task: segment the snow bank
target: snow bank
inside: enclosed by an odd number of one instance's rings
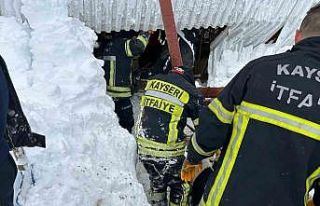
[[[294,38],[295,32],[299,27],[302,20],[305,16],[307,11],[316,3],[320,2],[319,0],[313,0],[295,1],[277,2],[264,1],[260,3],[262,5],[252,3],[252,5],[257,5],[256,9],[250,11],[251,13],[248,18],[243,20],[228,28],[228,29],[222,36],[212,43],[212,49],[210,54],[208,70],[209,74],[208,86],[215,87],[223,87],[230,81],[237,72],[251,60],[267,55],[271,55],[285,51],[291,48],[294,43]],[[264,44],[283,25],[283,29],[276,43],[274,44]]]
[[[30,37],[28,29],[23,26],[13,17],[6,18],[4,17],[0,17],[0,54],[5,60],[10,71],[11,77],[17,89],[17,93],[24,99],[24,95],[29,86],[32,84],[31,58],[31,54],[29,48],[29,41]]]
[[[256,47],[251,46],[243,47],[239,46],[239,48],[234,49],[229,49],[228,45],[222,44],[217,48],[212,51],[209,58],[210,65],[209,66],[209,77],[208,81],[207,86],[212,87],[224,87],[240,70],[242,68],[250,61],[261,57],[267,55],[272,55],[281,52],[283,52],[291,48],[290,46],[281,48],[277,48],[273,45],[266,45],[262,44]]]
[[[27,149],[30,166],[24,177],[18,179],[23,181],[17,183],[18,199],[19,205],[32,206],[54,205],[83,206],[98,206],[148,205],[142,186],[137,182],[135,168],[136,143],[133,137],[118,125],[116,116],[113,111],[114,106],[112,100],[105,95],[105,82],[103,78],[103,71],[100,64],[92,55],[92,50],[96,35],[82,23],[75,19],[67,17],[67,0],[54,1],[50,0],[23,0],[22,12],[28,20],[30,28],[18,22],[13,18],[0,17],[0,51],[7,63],[15,85],[21,99],[26,114],[34,131],[47,135],[47,149]]]

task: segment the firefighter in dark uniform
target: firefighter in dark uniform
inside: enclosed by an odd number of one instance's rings
[[[0,74],[0,96],[1,94],[0,103],[0,141],[0,182],[1,180],[0,189],[0,205],[13,205],[13,196],[14,192],[13,187],[17,172],[16,166],[9,152],[9,147],[5,140],[5,128],[8,110],[9,104],[9,92],[5,77],[3,72],[2,67],[5,67],[4,61],[1,61],[1,65]]]
[[[195,57],[194,50],[194,46],[189,37],[188,39],[184,32],[180,31],[178,31],[178,38],[182,60],[184,66],[189,68],[193,68],[194,64],[194,55]],[[169,54],[168,42],[166,40],[165,43],[164,50],[166,51],[165,54],[167,54],[166,60],[164,63],[163,67],[163,71],[164,73],[168,73],[172,67]]]
[[[207,184],[200,205],[204,206],[251,206],[255,205],[264,206],[278,205],[295,206],[307,205],[308,193],[320,175],[320,92],[319,88],[320,80],[320,8],[318,7],[309,12],[296,36],[296,45],[288,52],[272,56],[263,57],[251,62],[242,69],[225,88],[222,92],[204,111],[200,113],[199,126],[195,135],[188,146],[187,159],[184,164],[181,175],[184,180],[189,181],[193,179],[193,166],[199,164],[202,159],[209,156],[222,147],[222,156],[215,171],[208,178]]]
[[[17,173],[17,168],[15,163],[9,152],[9,150],[15,149],[15,147],[34,147],[36,146],[45,147],[45,136],[32,132],[29,124],[22,110],[19,99],[13,85],[4,59],[0,56],[0,206],[13,206],[14,190],[14,184]]]
[[[166,40],[165,32],[161,30],[158,30],[158,39],[161,44],[162,45],[161,50],[159,57],[155,62],[151,71],[148,71],[148,75],[151,76],[162,73],[166,74],[170,71],[172,67],[171,64],[169,51],[168,44]],[[193,42],[191,37],[190,39],[190,35],[185,35],[186,31],[184,32],[180,32],[179,30],[178,35],[178,39],[182,58],[183,64],[185,67],[192,68],[194,65],[194,47]]]
[[[140,56],[146,48],[148,39],[146,35],[138,34],[132,31],[128,32],[123,31],[121,32],[114,32],[110,35],[104,32],[100,36],[99,42],[100,44],[95,53],[96,57],[105,61],[105,63],[103,67],[105,71],[105,77],[107,84],[107,92],[113,99],[115,103],[115,111],[119,119],[119,123],[122,127],[127,129],[130,133],[134,124],[132,105],[130,99],[132,95],[132,59]]]
[[[316,206],[320,206],[320,183],[319,181],[320,179],[318,179],[317,182],[314,183],[314,194],[313,201],[312,203]]]
[[[192,70],[187,68],[177,68],[166,74],[160,74],[155,76],[147,82],[144,95],[141,100],[141,111],[138,122],[136,126],[136,135],[138,146],[139,159],[147,170],[151,183],[150,199],[151,205],[164,206],[168,204],[167,195],[167,189],[170,188],[170,205],[187,205],[190,188],[189,184],[181,182],[180,173],[182,164],[184,160],[184,155],[186,143],[183,130],[186,125],[187,117],[191,117],[195,125],[197,125],[198,114],[199,108],[202,103],[202,99],[195,87]]]

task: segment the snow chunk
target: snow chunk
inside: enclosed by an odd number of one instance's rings
[[[136,150],[135,138],[118,125],[117,117],[113,111],[114,105],[113,100],[104,93],[106,87],[100,62],[92,56],[93,45],[97,37],[94,32],[78,20],[67,17],[67,0],[54,1],[48,0],[23,0],[22,11],[27,18],[31,28],[26,25],[22,25],[13,18],[0,17],[0,51],[7,63],[14,83],[23,105],[24,110],[34,131],[45,134],[47,138],[47,149],[27,149],[30,167],[23,177],[17,179],[23,180],[21,190],[17,189],[20,204],[28,206],[58,205],[79,206],[96,206],[148,205],[142,185],[138,183],[135,170]],[[17,187],[21,185],[19,181]]]

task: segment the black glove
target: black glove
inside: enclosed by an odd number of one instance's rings
[[[29,138],[29,142],[27,146],[30,147],[39,147],[46,148],[46,143],[45,136],[40,134],[35,133],[31,133],[31,137]]]

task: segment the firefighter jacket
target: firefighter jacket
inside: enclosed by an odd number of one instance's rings
[[[12,82],[5,62],[0,55],[0,77],[1,81],[0,88],[1,97],[0,122],[0,161],[3,160],[2,158],[7,156],[9,149],[13,149],[15,147],[21,147],[25,146],[30,147],[36,147],[34,146],[46,147],[45,136],[32,132],[30,126],[26,117],[23,112],[19,99]],[[7,154],[4,156],[2,155]]]
[[[104,47],[101,53],[95,56],[102,59],[106,62],[103,67],[105,71],[105,77],[107,84],[107,91],[110,96],[115,97],[128,97],[132,96],[132,70],[131,66],[133,57],[139,57],[144,51],[147,44],[147,40],[144,36],[140,35],[136,37],[130,38],[128,36],[118,35],[113,35],[112,40],[107,43],[100,44]]]
[[[192,68],[194,67],[195,58],[194,49],[192,42],[187,39],[181,31],[179,38],[178,38],[181,54],[183,64],[185,67]],[[153,68],[151,72],[150,71],[150,75],[153,75],[163,73],[168,73],[172,67],[171,62],[168,45],[167,41],[164,42],[166,43],[162,46],[160,55],[159,57],[153,66]]]
[[[320,80],[320,37],[306,39],[297,44],[291,51],[281,54],[265,57],[252,61],[242,69],[226,87],[218,97],[212,101],[208,107],[200,113],[199,126],[196,133],[188,147],[187,156],[188,160],[195,164],[215,151],[222,147],[222,155],[215,171],[209,177],[201,205],[212,206],[258,205],[262,206],[279,205],[301,206],[306,204],[308,193],[314,182],[320,175],[320,92],[319,88]]]
[[[141,100],[141,111],[138,122],[136,126],[136,135],[138,146],[138,153],[142,155],[163,158],[169,158],[181,156],[184,154],[186,145],[183,130],[186,125],[187,117],[191,117],[195,125],[197,125],[197,121],[199,108],[202,104],[202,98],[199,94],[194,85],[190,84],[186,76],[172,72],[167,73],[169,74],[160,74],[155,76],[147,82],[144,95]]]
[[[7,158],[9,153],[9,148],[7,143],[5,140],[5,128],[8,110],[9,100],[9,95],[8,88],[6,83],[6,79],[3,71],[3,67],[7,67],[6,66],[1,56],[0,58],[0,97],[1,95],[0,102],[0,150],[0,166],[3,161],[3,160]]]

